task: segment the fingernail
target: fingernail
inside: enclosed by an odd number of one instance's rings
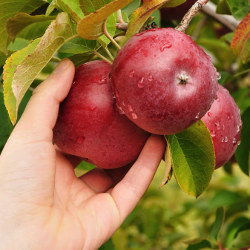
[[[68,59],[64,59],[59,63],[58,63],[53,73],[53,74],[57,74],[61,73],[60,74],[62,73],[68,68],[69,64],[70,61]]]

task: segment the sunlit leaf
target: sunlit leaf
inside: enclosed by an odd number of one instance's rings
[[[168,0],[170,1],[163,5],[165,6],[162,7],[175,7],[180,5],[186,2],[186,0]]]
[[[89,40],[94,40],[103,35],[103,26],[104,20],[114,12],[122,8],[132,1],[133,0],[115,0],[110,3],[104,6],[93,13],[90,14],[86,16],[78,23],[77,30],[78,34],[82,37]]]
[[[1,36],[0,43],[0,51],[7,53],[7,46],[9,42],[9,39],[6,27],[7,20],[12,17],[16,14],[21,11],[26,13],[30,13],[45,3],[41,0],[1,0],[0,3],[0,38]]]
[[[213,237],[217,242],[218,236],[219,234],[223,225],[225,217],[225,211],[223,207],[221,207],[216,210],[216,218],[214,223],[210,234],[212,238]]]
[[[84,15],[80,7],[79,0],[56,0],[56,3],[63,11],[68,13],[73,19],[77,24],[84,16]]]
[[[205,125],[202,121],[198,121],[187,129],[182,132],[172,135],[168,135],[167,137],[170,147],[172,158],[173,165],[172,166],[176,179],[183,191],[192,196],[198,197],[207,187],[211,179],[214,169],[215,161],[215,157],[213,147],[212,139],[209,131]]]
[[[17,34],[27,26],[33,23],[42,22],[52,20],[56,18],[52,16],[48,16],[42,15],[32,16],[28,14],[24,13],[18,13],[12,18],[8,19],[6,28],[9,36],[12,40],[13,42]]]
[[[150,1],[148,0],[144,0],[142,6],[134,11],[131,17],[130,21],[128,25],[128,29],[126,33],[126,38],[127,40],[135,34],[139,32],[143,25],[152,14],[153,12],[162,6],[170,0],[154,0]]]
[[[24,95],[31,84],[44,67],[45,67],[55,53],[62,45],[75,36],[73,25],[70,20],[66,13],[60,13],[57,17],[55,21],[53,21],[40,41],[38,40],[22,50],[15,53],[8,59],[6,64],[4,68],[4,90],[5,104],[8,110],[13,125],[16,121],[18,107]]]
[[[231,47],[233,51],[236,56],[240,56],[242,60],[244,63],[250,59],[250,13],[248,13],[238,26],[236,30],[235,31],[231,44]]]
[[[172,167],[172,158],[169,144],[166,138],[165,137],[167,144],[167,145],[165,153],[165,166],[164,164],[165,171],[163,179],[161,183],[161,186],[165,185],[172,177],[172,171],[171,173]]]

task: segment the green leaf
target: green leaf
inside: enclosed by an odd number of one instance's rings
[[[242,19],[249,11],[250,5],[248,0],[236,0],[238,1],[232,0],[226,0],[230,9],[231,12],[233,16],[237,19]]]
[[[97,10],[93,13],[90,14],[86,16],[78,23],[77,30],[78,34],[82,37],[89,40],[95,40],[102,35],[103,35],[103,24],[105,19],[117,10],[122,8],[132,1],[133,0],[115,0],[110,3]]]
[[[213,237],[217,242],[219,233],[220,232],[224,222],[225,216],[225,211],[223,207],[219,207],[216,211],[216,218],[214,223],[210,234],[212,238]]]
[[[0,3],[0,38],[1,36],[0,43],[0,51],[7,53],[7,46],[9,42],[9,39],[8,34],[6,28],[6,24],[8,19],[16,14],[21,11],[26,13],[30,13],[44,4],[45,3],[41,0],[1,0]]]
[[[240,23],[236,29],[232,39],[231,46],[231,47],[233,51],[236,56],[240,56],[244,64],[246,62],[250,59],[250,13],[248,13],[245,17]]]
[[[246,175],[250,176],[250,139],[249,141],[250,135],[250,107],[248,107],[247,111],[246,109],[242,116],[242,121],[243,123],[241,133],[241,143],[238,147],[235,154],[236,158],[237,161],[241,169]]]
[[[79,0],[56,0],[56,3],[63,11],[68,13],[77,24],[84,16],[84,15],[80,7]]]
[[[0,121],[1,119],[0,126],[0,154],[2,150],[11,133],[13,129],[13,127],[9,119],[7,111],[5,108],[3,98],[3,94],[1,90],[0,93]]]
[[[186,0],[171,0],[165,4],[164,5],[163,7],[175,7],[180,5],[186,2]]]
[[[221,14],[226,14],[230,15],[232,14],[229,6],[227,1],[225,0],[220,0],[218,4],[216,9],[216,13]]]
[[[211,136],[209,131],[205,125],[202,121],[199,121],[194,124],[184,131],[173,135],[168,135],[167,138],[170,145],[171,154],[173,163],[173,170],[177,181],[183,191],[190,195],[197,197],[205,190],[209,183],[211,179],[214,170],[215,162],[215,158],[212,140]]]
[[[86,40],[82,38],[78,37],[68,42],[61,47],[60,52],[65,53],[79,54],[88,52],[94,50],[96,46],[96,41],[90,40]]]
[[[134,11],[131,17],[126,34],[126,38],[125,42],[127,40],[135,34],[139,32],[142,27],[147,20],[152,14],[155,11],[160,8],[164,4],[170,0],[167,0],[144,0],[142,6]]]
[[[55,21],[53,21],[42,38],[33,43],[23,50],[19,51],[14,54],[8,59],[4,69],[4,90],[5,104],[8,110],[11,120],[13,124],[16,122],[18,107],[24,95],[34,80],[41,71],[47,64],[60,47],[69,40],[74,38],[75,36],[73,25],[69,18],[68,14],[64,13],[60,13],[57,17]]]
[[[73,62],[76,67],[86,62],[90,61],[93,56],[93,54],[89,52],[82,54],[76,54],[69,57],[68,58]]]
[[[8,50],[13,51],[17,51],[22,49],[28,46],[30,42],[28,40],[21,38],[17,38],[14,42],[9,44],[8,49]]]
[[[52,16],[48,16],[42,15],[32,16],[28,14],[24,13],[18,13],[12,18],[10,18],[8,19],[6,28],[10,38],[13,42],[17,34],[27,26],[34,23],[47,21],[56,19]]]
[[[238,233],[237,236],[232,242],[229,249],[240,249],[245,248],[247,249],[250,245],[250,236],[249,238],[250,233],[250,229],[246,230],[245,230]]]
[[[80,3],[80,7],[85,15],[87,15],[94,12],[109,3],[113,1],[111,0],[79,0]]]
[[[164,160],[165,162],[164,166],[165,170],[164,176],[162,180],[161,185],[162,186],[168,183],[168,181],[170,181],[172,177],[172,160],[170,148],[169,144],[166,138],[165,137],[167,144],[167,146],[166,147]]]
[[[12,83],[15,72],[18,66],[22,61],[25,57],[33,52],[40,41],[40,39],[36,39],[29,45],[23,49],[18,51],[14,53],[7,59],[5,64],[4,67],[3,77],[4,83],[3,88],[4,86],[4,102],[9,114],[10,119],[13,124],[15,123],[17,118],[16,99],[12,89]]]
[[[206,239],[198,239],[188,242],[189,246],[185,249],[188,250],[198,250],[206,248],[211,248],[212,246],[210,242]]]

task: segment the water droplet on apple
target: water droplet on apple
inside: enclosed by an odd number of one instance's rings
[[[132,118],[133,120],[134,118],[134,120],[138,118],[138,116],[134,113],[131,114]]]
[[[122,108],[123,107],[120,107],[117,103],[116,107],[117,106],[118,111],[121,115],[125,114],[125,113]]]
[[[138,88],[143,88],[144,86],[143,81],[144,83],[144,77],[142,77],[138,82],[137,84]]]
[[[233,138],[233,144],[234,146],[237,142],[236,138]]]
[[[219,121],[217,122],[215,122],[215,127],[216,125],[217,130],[220,130],[220,125]]]
[[[100,85],[107,83],[106,79],[107,80],[106,78],[103,78],[99,80],[98,83]]]
[[[211,117],[211,113],[209,112],[207,113],[208,117]]]
[[[241,132],[240,131],[240,127],[241,126],[237,125],[237,133]]]
[[[151,75],[148,76],[148,80],[149,82],[153,81],[153,76]]]
[[[133,78],[135,71],[133,70],[129,73],[129,77],[132,78]]]
[[[173,45],[169,42],[166,42],[160,49],[160,50],[162,53],[165,49],[173,47],[171,46]]]
[[[216,133],[213,129],[211,132],[211,136],[213,139],[216,135]]]
[[[126,106],[128,107],[128,111],[131,112],[133,112],[133,109],[131,105]]]
[[[225,135],[224,142],[228,142],[228,137],[226,136]]]
[[[225,141],[224,137],[222,137],[221,142],[224,142]]]
[[[200,117],[200,112],[198,112],[195,117],[195,119],[199,119]]]
[[[241,141],[240,141],[237,143],[238,147],[241,143]]]

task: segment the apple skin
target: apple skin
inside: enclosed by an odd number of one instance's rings
[[[181,132],[195,122],[203,117],[210,107],[216,97],[218,86],[216,71],[209,56],[198,46],[194,43],[190,37],[183,33],[171,28],[164,28],[149,30],[133,36],[124,46],[120,51],[115,59],[112,67],[111,76],[112,85],[116,98],[118,107],[122,110],[128,118],[144,130],[154,134],[166,135]]]
[[[167,7],[161,8],[161,19],[165,21],[177,20],[181,20],[184,16],[186,13],[197,0],[187,0],[186,2],[178,6],[174,7]]]
[[[59,116],[54,131],[54,140],[57,146],[65,153],[81,157],[99,167],[108,169],[121,167],[134,161],[138,156],[149,135],[149,134],[136,126],[123,115],[119,114],[115,104],[109,79],[109,75],[111,68],[109,64],[103,61],[92,61],[79,66],[76,70],[75,78],[68,96],[60,106]]]
[[[202,119],[202,120],[210,131],[213,142],[216,162],[215,169],[225,164],[233,155],[241,139],[241,131],[242,123],[241,118],[240,111],[234,100],[226,89],[220,85],[217,94],[217,98],[212,105],[210,109]]]

